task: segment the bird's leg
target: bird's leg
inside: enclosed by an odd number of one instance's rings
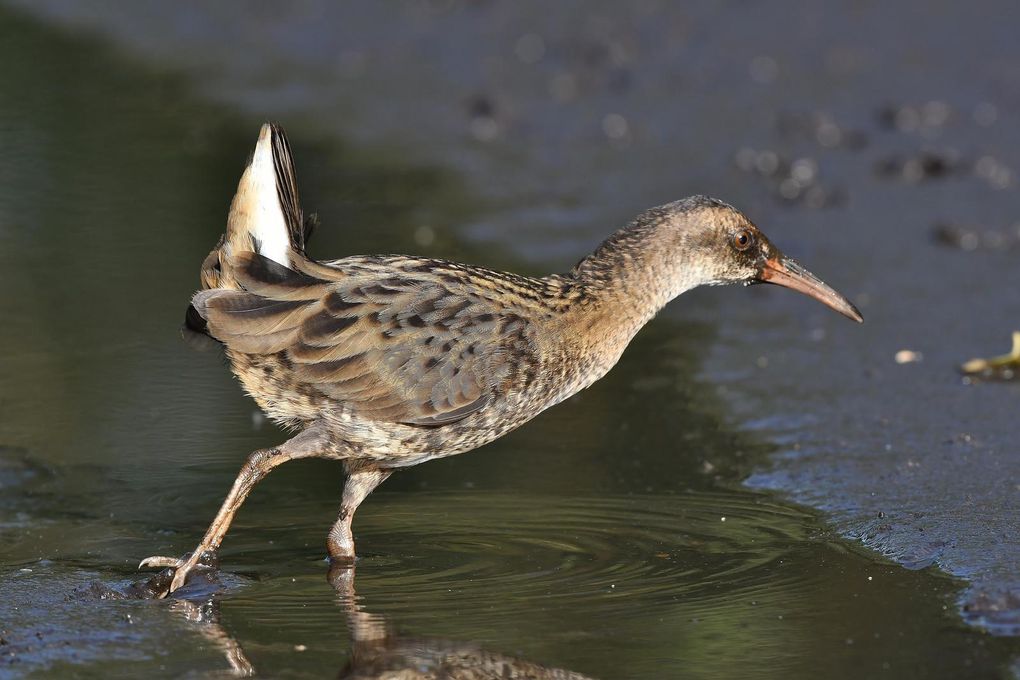
[[[327,548],[330,559],[335,563],[352,563],[355,556],[354,541],[351,527],[354,513],[363,500],[380,484],[391,475],[392,470],[382,469],[370,464],[351,461],[344,463],[348,474],[344,489],[339,516],[327,536]]]
[[[208,528],[202,540],[193,552],[181,559],[155,556],[142,560],[139,567],[171,567],[176,570],[169,588],[168,594],[183,586],[191,570],[205,559],[213,558],[230,526],[234,516],[252,489],[275,467],[290,460],[328,454],[323,446],[321,434],[316,427],[312,426],[278,447],[258,450],[250,454],[215,518]]]

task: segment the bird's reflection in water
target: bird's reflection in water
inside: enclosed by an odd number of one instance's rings
[[[588,680],[588,676],[562,669],[549,668],[532,662],[484,650],[471,643],[428,638],[397,636],[384,617],[364,611],[357,601],[354,586],[354,567],[335,567],[330,569],[329,580],[337,594],[338,602],[347,615],[349,630],[352,639],[350,659],[339,675],[340,680],[400,679],[405,680],[438,680],[450,678],[459,680],[518,679],[543,680]]]
[[[216,647],[221,650],[230,666],[233,675],[237,677],[252,677],[255,673],[254,667],[246,656],[238,641],[229,634],[219,621],[219,607],[217,598],[212,598],[202,603],[193,602],[186,600],[174,600],[170,606],[171,610],[181,615],[189,621],[197,623],[197,629],[204,638]]]
[[[209,642],[223,653],[231,669],[231,675],[238,677],[252,677],[255,673],[255,669],[238,642],[220,622],[220,608],[218,594],[222,589],[217,577],[216,564],[201,564],[201,569],[196,571],[188,585],[187,590],[181,592],[182,597],[172,598],[169,604],[170,610],[194,624],[195,629]],[[138,582],[128,587],[126,595],[142,599],[153,599],[166,597],[173,577],[173,569],[164,569],[147,580]]]
[[[547,667],[525,660],[482,649],[472,643],[431,638],[397,635],[386,617],[364,611],[355,594],[353,567],[335,566],[329,570],[328,579],[336,593],[338,604],[347,616],[351,647],[349,658],[337,676],[342,680],[512,680],[591,680],[587,676],[567,670]],[[174,592],[170,609],[196,624],[196,628],[201,635],[223,652],[234,676],[247,677],[255,675],[255,669],[238,642],[220,623],[218,592],[220,588],[214,569],[193,573],[186,588]],[[135,597],[157,598],[166,596],[173,573],[167,569],[146,580],[132,586],[130,594]]]

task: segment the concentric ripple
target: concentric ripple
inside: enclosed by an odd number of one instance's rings
[[[787,508],[720,493],[685,494],[681,496],[643,496],[572,498],[526,497],[496,494],[462,493],[454,494],[420,494],[410,498],[388,498],[385,508],[366,514],[359,527],[359,537],[368,552],[359,571],[362,588],[374,588],[378,580],[384,580],[376,606],[440,590],[447,605],[453,600],[467,605],[495,590],[511,591],[518,606],[530,609],[538,599],[547,607],[569,599],[572,605],[600,597],[609,602],[627,597],[666,595],[689,598],[710,593],[724,582],[731,591],[755,580],[756,572],[776,562],[792,543],[790,534],[801,531],[800,516]]]
[[[360,557],[357,567],[357,591],[361,605],[374,612],[427,624],[430,612],[457,611],[461,617],[477,617],[480,627],[497,606],[500,618],[528,617],[538,609],[565,608],[601,616],[655,615],[683,603],[684,616],[697,617],[701,611],[715,613],[729,602],[798,597],[785,587],[795,578],[794,570],[783,570],[786,555],[806,537],[810,516],[760,496],[724,492],[588,497],[530,496],[489,491],[397,494],[378,494],[362,507],[355,525]],[[274,531],[273,545],[245,546],[237,557],[264,574],[257,589],[262,608],[272,599],[276,617],[295,606],[294,616],[314,616],[304,598],[294,596],[294,583],[323,577],[307,564],[286,559],[316,551],[293,543],[297,535]],[[230,569],[231,555],[226,554],[223,566]]]

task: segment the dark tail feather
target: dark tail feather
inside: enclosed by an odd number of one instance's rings
[[[306,221],[301,208],[291,147],[284,131],[277,123],[271,123],[273,160],[275,170],[277,191],[290,236],[292,247],[299,252],[304,252],[313,224],[314,216]]]
[[[189,304],[185,318],[185,322],[181,329],[182,338],[191,348],[201,351],[207,351],[222,348],[222,344],[210,335],[207,322],[201,315],[194,306]]]
[[[193,305],[189,304],[186,312],[185,321],[185,326],[190,330],[199,333],[207,333],[207,323],[206,319],[202,317]]]

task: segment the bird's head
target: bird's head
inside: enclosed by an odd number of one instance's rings
[[[787,287],[816,299],[854,321],[861,322],[863,318],[855,306],[845,297],[826,284],[794,260],[786,256],[741,212],[718,200],[696,196],[657,209],[660,228],[665,227],[683,258],[683,267],[693,269],[696,285],[715,285],[737,283],[748,285],[766,283]]]

